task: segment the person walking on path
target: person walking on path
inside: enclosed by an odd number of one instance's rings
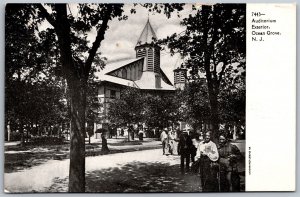
[[[162,143],[163,155],[165,155],[165,151],[168,144],[168,136],[166,132],[166,130],[163,130],[160,136],[160,139]]]
[[[180,165],[181,173],[183,174],[190,171],[190,156],[192,145],[193,147],[192,141],[186,130],[180,135],[178,146],[178,153],[180,156],[181,163]],[[186,168],[185,170],[184,166],[185,164]]]

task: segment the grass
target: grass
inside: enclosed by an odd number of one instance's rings
[[[39,165],[46,162],[50,160],[60,160],[69,158],[70,145],[69,143],[65,143],[61,145],[46,145],[32,146],[34,145],[22,146],[19,145],[15,146],[5,146],[5,153],[4,172],[9,173],[18,171],[33,167],[34,166]],[[110,147],[110,152],[102,152],[101,149],[102,143],[96,143],[86,144],[86,150],[85,155],[86,157],[91,156],[95,156],[109,154],[120,153],[134,151],[145,150],[157,148],[160,148],[160,146],[149,146],[145,147],[141,146],[135,146],[138,145],[142,145],[142,142],[136,141],[119,141],[121,142],[108,144]],[[123,146],[129,146],[131,147],[119,149],[117,148]]]

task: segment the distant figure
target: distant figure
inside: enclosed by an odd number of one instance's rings
[[[139,141],[143,141],[143,138],[144,132],[142,128],[140,128],[138,132],[139,140]]]
[[[124,129],[122,127],[121,130],[120,135],[123,136],[124,136]]]
[[[128,138],[130,142],[130,138],[132,140],[134,140],[134,129],[132,125],[130,125],[128,129]]]
[[[219,186],[217,174],[218,172],[218,165],[216,162],[219,158],[218,150],[216,145],[215,143],[211,141],[211,136],[210,132],[207,132],[204,137],[204,141],[200,142],[197,151],[195,159],[199,159],[200,161],[200,170],[201,182],[202,188],[204,192],[212,191],[219,191]]]
[[[230,143],[223,133],[221,134],[219,138],[219,144],[218,149],[219,153],[220,175],[220,191],[223,192],[230,192],[228,191],[235,192],[240,191],[240,178],[238,172],[238,161],[242,156],[238,147]]]
[[[174,130],[170,130],[168,135],[169,141],[168,139],[169,146],[169,150],[171,155],[173,155],[176,148],[175,147],[176,143],[175,140],[177,137],[176,132]]]
[[[199,134],[194,132],[189,133],[192,134],[189,136],[191,136],[193,147],[192,145],[191,152],[191,161],[194,162],[195,162],[195,158],[198,146],[200,142],[199,138]]]
[[[192,145],[193,147],[192,141],[186,130],[180,135],[178,146],[178,154],[180,155],[181,165],[180,164],[181,173],[183,174],[190,171],[190,156]],[[184,163],[186,167],[186,171],[184,168]]]
[[[168,136],[166,132],[166,130],[164,130],[161,132],[160,139],[162,143],[163,153],[164,156],[166,148],[168,144]]]
[[[105,153],[109,152],[109,149],[107,143],[106,134],[104,131],[101,135],[102,143],[102,147],[101,151]]]

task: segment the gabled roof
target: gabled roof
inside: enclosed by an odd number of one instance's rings
[[[102,74],[106,74],[122,67],[130,64],[143,58],[143,57],[139,58],[134,58],[123,60],[111,62],[106,64],[106,65],[103,70],[97,73]]]
[[[107,64],[104,69],[100,71],[95,73],[96,78],[95,82],[105,81],[118,84],[120,85],[127,86],[136,87],[140,89],[155,90],[173,90],[175,89],[172,85],[168,84],[162,80],[161,81],[161,88],[156,88],[154,78],[155,78],[154,73],[148,72],[143,72],[142,76],[140,80],[134,81],[117,77],[108,74],[120,68],[124,67],[142,59],[143,59],[143,57],[141,58],[135,58],[118,61],[112,62]],[[162,69],[160,71],[163,76],[169,81]]]
[[[101,76],[98,80],[98,82],[105,81],[121,85],[125,86],[129,86],[138,88],[137,84],[133,81],[117,77],[116,77],[109,75],[108,75],[105,74]]]
[[[153,39],[157,39],[157,37],[150,23],[149,18],[140,36],[136,45],[137,46],[142,45],[148,43],[148,44],[152,43]]]
[[[161,81],[161,87],[157,88],[156,86],[156,82],[155,75],[153,72],[149,72],[145,71],[147,72],[143,72],[141,79],[140,79],[136,81],[135,82],[139,89],[150,90],[174,90],[176,89],[172,86],[166,83],[162,80]]]
[[[130,64],[139,60],[144,59],[142,58],[130,58],[132,59],[128,59],[119,61],[112,62],[107,64],[106,65],[103,70],[101,70],[95,73],[96,79],[95,81],[97,82],[102,81],[106,81],[114,83],[121,85],[128,86],[137,87],[137,86],[134,81],[129,80],[121,78],[108,75],[108,73]]]

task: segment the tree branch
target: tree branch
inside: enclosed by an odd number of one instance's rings
[[[110,20],[110,16],[112,12],[112,5],[108,5],[108,9],[106,13],[105,12],[104,20],[103,18],[102,24],[99,30],[98,30],[96,38],[90,51],[89,50],[89,55],[87,60],[85,64],[85,76],[88,77],[91,67],[93,61],[97,51],[100,46],[101,43],[104,38],[104,35],[106,30],[108,26],[108,21]]]
[[[211,41],[209,48],[210,52],[211,50],[210,54],[212,55],[213,62],[214,66],[213,64],[213,69],[212,73],[214,78],[215,78],[216,82],[218,80],[217,77],[217,64],[215,62],[215,53],[214,46],[217,39],[217,33],[216,16],[215,12],[217,11],[213,11],[212,14],[213,19],[212,20],[213,33]]]
[[[55,20],[52,15],[48,13],[48,12],[42,4],[37,4],[37,6],[41,12],[41,16],[46,18],[47,21],[55,28],[57,24]]]

